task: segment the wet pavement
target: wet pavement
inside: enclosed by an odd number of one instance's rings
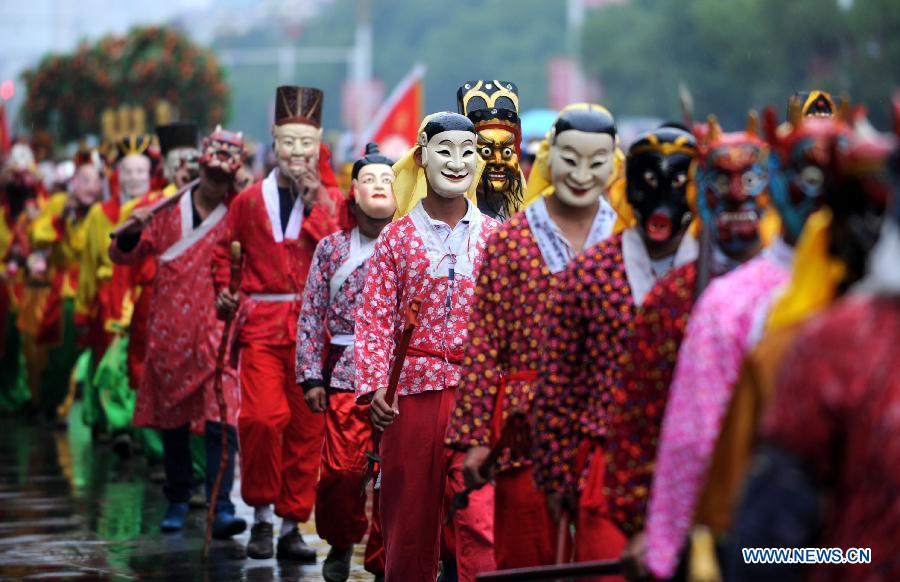
[[[321,564],[329,547],[316,536],[313,521],[302,526],[303,537],[318,550],[319,562],[316,566],[266,560],[246,560],[244,552],[248,531],[230,541],[213,541],[208,562],[200,563],[206,511],[193,509],[183,533],[162,535],[157,526],[167,505],[160,484],[150,482],[145,458],[138,456],[124,462],[106,445],[92,444],[90,432],[79,422],[73,422],[67,431],[53,430],[18,417],[0,417],[0,580],[111,580],[228,581],[321,580]],[[350,580],[372,580],[372,576],[362,569],[363,544],[358,544]],[[252,520],[252,510],[240,501],[238,482],[231,496],[248,525]],[[76,407],[71,418],[81,418]]]

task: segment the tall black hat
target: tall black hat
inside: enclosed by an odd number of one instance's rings
[[[160,149],[164,158],[171,150],[178,148],[197,148],[199,140],[199,131],[196,124],[189,122],[176,122],[156,127],[156,132],[159,139]]]
[[[317,128],[321,127],[322,110],[324,94],[320,89],[308,87],[292,86],[279,86],[276,90],[275,117],[274,121],[276,125],[299,123],[311,125]]]
[[[459,113],[467,116],[477,127],[491,124],[508,125],[516,129],[521,125],[518,114],[519,106],[517,85],[509,81],[487,80],[468,81],[457,90],[457,101]]]

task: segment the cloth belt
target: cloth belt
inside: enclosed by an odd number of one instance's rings
[[[503,412],[506,390],[510,382],[535,382],[539,377],[537,370],[523,370],[501,375],[497,392],[492,420],[492,442],[496,442],[499,438],[502,430],[503,422]]]
[[[301,295],[292,293],[280,294],[251,293],[253,294],[249,294],[249,298],[256,301],[267,302],[286,302],[297,301],[301,299]]]
[[[407,351],[407,356],[426,357],[432,357],[440,359],[452,364],[461,364],[463,359],[463,353],[462,349],[453,351],[442,352],[425,347],[418,347],[410,346]]]
[[[332,336],[330,340],[330,345],[337,346],[348,347],[354,344],[355,337],[354,334],[337,334]]]

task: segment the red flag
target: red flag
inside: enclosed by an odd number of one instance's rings
[[[10,149],[10,140],[5,106],[0,103],[0,157],[5,158]]]
[[[419,124],[422,118],[423,80],[426,69],[424,65],[416,64],[407,76],[400,81],[382,105],[362,135],[356,149],[361,155],[367,142],[377,142],[383,154],[396,159],[403,155],[415,143]]]

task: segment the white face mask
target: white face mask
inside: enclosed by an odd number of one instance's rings
[[[362,212],[371,219],[382,220],[392,217],[396,210],[396,204],[392,188],[395,177],[391,166],[384,164],[370,164],[363,167],[353,182],[356,202]]]
[[[70,188],[72,195],[82,207],[86,207],[99,200],[103,192],[103,183],[99,171],[95,167],[88,165],[84,165],[77,170],[70,183]]]
[[[189,169],[196,173],[198,166],[199,151],[197,149],[188,147],[177,147],[167,152],[164,165],[164,172],[166,179],[174,183],[178,170],[184,167]]]
[[[422,163],[429,186],[440,196],[450,198],[463,196],[472,184],[475,175],[478,156],[475,145],[476,135],[472,132],[461,130],[452,130],[438,133],[421,148]],[[426,138],[424,132],[420,137],[420,145]]]
[[[274,151],[280,172],[295,181],[299,180],[300,176],[308,170],[317,173],[322,130],[307,124],[292,123],[283,125],[276,125],[273,130],[274,140]]]
[[[594,204],[605,191],[606,184],[613,170],[615,141],[613,137],[605,133],[592,133],[575,130],[568,130],[559,134],[550,149],[549,164],[552,182],[557,197],[565,204],[578,207],[585,207]]]
[[[149,159],[143,155],[135,154],[129,154],[122,159],[118,165],[118,169],[120,189],[122,197],[125,201],[141,196],[148,192],[150,185],[150,174],[151,164]]]

